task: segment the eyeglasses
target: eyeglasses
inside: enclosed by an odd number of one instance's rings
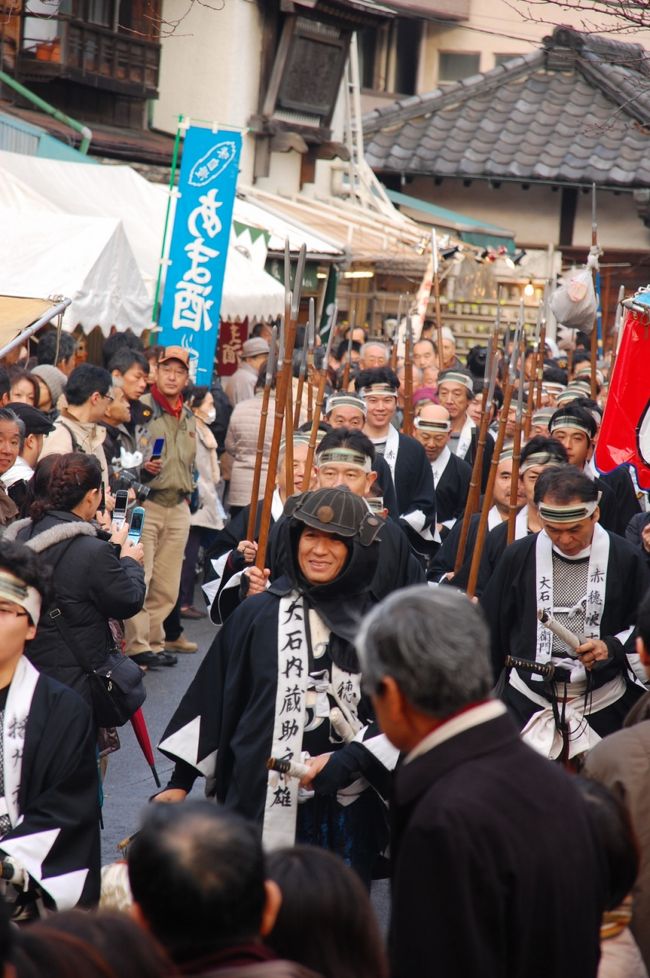
[[[18,618],[27,616],[27,612],[23,610],[18,606],[12,605],[0,604],[0,617],[14,617]]]

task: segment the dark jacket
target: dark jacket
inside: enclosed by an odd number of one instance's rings
[[[144,569],[131,558],[120,559],[118,547],[99,537],[95,527],[70,512],[51,511],[35,524],[29,519],[13,525],[5,536],[16,538],[35,550],[44,563],[54,568],[53,581],[55,595],[50,607],[42,610],[36,637],[29,644],[26,655],[40,671],[75,689],[87,702],[91,703],[86,676],[49,615],[50,608],[58,607],[63,612],[64,620],[88,666],[93,669],[105,661],[108,653],[115,645],[108,623],[109,618],[130,618],[142,609],[145,596]]]
[[[598,966],[600,917],[604,907],[604,868],[595,845],[584,804],[565,772],[523,744],[510,717],[503,715],[469,728],[398,769],[395,782],[391,849],[394,861],[392,890],[391,953],[393,978],[475,978],[565,978],[569,975],[595,978]]]

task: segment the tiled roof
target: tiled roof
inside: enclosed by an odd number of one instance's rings
[[[375,110],[363,118],[367,161],[375,171],[473,179],[536,180],[630,188],[650,185],[650,53],[639,45],[605,40],[564,28],[557,28],[542,49],[514,58],[492,70],[420,96],[414,96]]]

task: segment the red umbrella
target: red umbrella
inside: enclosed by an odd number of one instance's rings
[[[141,708],[138,708],[131,718],[131,723],[137,739],[140,746],[153,775],[157,787],[161,789],[161,783],[155,765],[155,761],[151,741],[143,713]]]

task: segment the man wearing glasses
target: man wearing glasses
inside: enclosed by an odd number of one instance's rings
[[[151,415],[137,442],[145,457],[141,480],[149,485],[150,493],[144,502],[145,516],[142,538],[147,594],[143,610],[126,623],[126,650],[138,664],[145,667],[172,666],[177,662],[176,656],[165,649],[164,621],[175,605],[178,596],[183,556],[190,528],[189,499],[193,489],[193,473],[196,450],[195,420],[192,413],[183,403],[182,393],[189,380],[189,351],[181,346],[168,346],[163,350],[150,393],[141,399],[141,403],[151,409]],[[198,647],[181,636],[177,641],[170,643],[177,652],[195,652]],[[154,445],[157,439],[165,439],[160,457],[151,458]]]
[[[54,425],[54,429],[46,436],[40,458],[53,454],[66,454],[72,452],[81,452],[87,454],[94,454],[100,463],[104,488],[108,490],[109,481],[107,463],[103,447],[107,431],[100,423],[109,404],[113,401],[111,374],[105,369],[92,364],[84,363],[74,369],[68,379],[65,390],[66,406],[61,412]]]

